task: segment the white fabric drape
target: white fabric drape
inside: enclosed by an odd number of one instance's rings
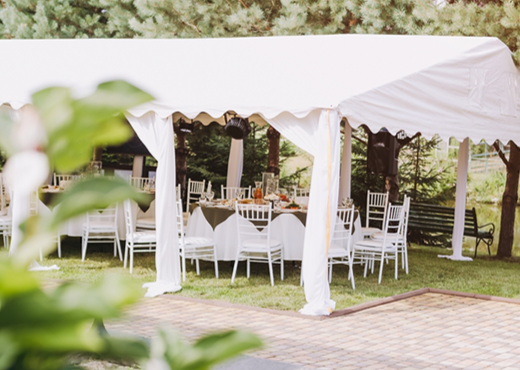
[[[166,293],[180,290],[180,271],[178,237],[176,218],[176,193],[175,189],[176,177],[175,148],[173,127],[171,115],[165,119],[161,118],[154,112],[150,112],[138,118],[127,113],[127,119],[142,142],[157,161],[156,182],[156,227],[157,239],[156,262],[157,277],[155,282],[142,285],[149,290],[145,296],[151,297]]]
[[[453,231],[452,244],[453,253],[451,256],[441,255],[439,256],[454,260],[465,261],[471,261],[471,258],[462,256],[462,248],[464,231],[467,183],[468,166],[469,156],[469,138],[467,138],[461,143],[460,143],[458,156],[457,175],[456,189],[455,206],[455,215]]]
[[[335,302],[330,299],[330,292],[327,277],[327,255],[337,210],[340,161],[340,119],[336,111],[324,110],[311,112],[308,116],[300,119],[288,113],[284,113],[272,119],[267,119],[268,123],[278,130],[282,135],[304,150],[314,156],[314,160],[306,226],[302,265],[302,271],[307,305],[299,312],[309,315],[328,315],[335,307]]]
[[[243,140],[232,139],[230,148],[228,165],[226,185],[228,187],[241,187],[241,179],[243,168]]]
[[[340,178],[339,199],[350,198],[351,194],[351,168],[352,146],[352,129],[348,122],[346,121],[344,131],[344,140],[342,157],[341,166]]]

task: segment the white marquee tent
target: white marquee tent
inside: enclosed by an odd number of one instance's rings
[[[453,136],[463,143],[459,152],[459,167],[453,247],[453,259],[461,259],[467,170],[468,138],[478,143],[482,138],[489,143],[499,139],[503,142],[513,139],[520,144],[520,100],[519,75],[507,47],[496,38],[369,35],[336,35],[330,36],[273,37],[269,38],[143,40],[0,40],[0,52],[3,57],[0,72],[0,104],[8,102],[15,110],[30,102],[30,93],[52,85],[72,86],[82,95],[101,81],[124,79],[152,94],[157,100],[131,110],[127,116],[137,134],[158,162],[156,199],[158,250],[156,257],[157,281],[148,285],[150,296],[180,289],[179,261],[174,217],[175,183],[174,136],[172,128],[172,114],[181,113],[191,119],[203,114],[219,119],[228,110],[245,117],[257,114],[297,145],[314,156],[314,163],[303,259],[303,271],[307,304],[301,312],[308,314],[328,314],[335,304],[330,299],[326,264],[331,219],[335,217],[340,183],[340,120],[345,117],[353,128],[365,123],[374,133],[383,126],[393,133],[403,129],[410,135],[420,131],[427,139],[438,133],[443,140]],[[350,187],[350,138],[346,135],[341,184],[342,195],[348,194]]]

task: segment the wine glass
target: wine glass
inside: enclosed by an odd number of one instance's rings
[[[236,196],[237,200],[241,201],[243,198],[244,194],[244,190],[239,188],[238,190],[237,188]]]
[[[215,192],[211,191],[206,193],[206,197],[211,204],[213,197],[214,199],[214,193]]]
[[[199,199],[199,204],[201,205],[205,205],[206,203],[206,196],[203,194],[202,193]]]

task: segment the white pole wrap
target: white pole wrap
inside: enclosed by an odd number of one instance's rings
[[[460,261],[472,261],[471,258],[462,256],[462,246],[464,233],[465,213],[466,202],[467,180],[469,156],[469,138],[466,138],[461,144],[460,142],[458,157],[457,176],[456,191],[455,214],[452,242],[453,254],[450,256],[440,255],[438,256]]]

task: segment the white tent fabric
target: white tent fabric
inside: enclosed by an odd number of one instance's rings
[[[341,116],[347,117],[352,127],[366,123],[374,132],[385,126],[392,132],[403,129],[410,134],[420,131],[426,138],[438,133],[444,140],[452,136],[461,141],[468,136],[474,141],[520,140],[520,127],[518,123],[518,72],[512,60],[510,51],[498,38],[377,35],[329,35],[325,36],[214,39],[145,39],[29,40],[0,40],[0,52],[11,57],[3,60],[0,75],[0,103],[9,103],[16,109],[29,102],[31,93],[52,85],[74,86],[79,94],[90,92],[94,84],[111,79],[122,78],[151,93],[157,100],[130,111],[136,118],[152,110],[163,118],[180,111],[188,118],[194,118],[204,112],[217,119],[230,110],[244,117],[259,113],[270,119],[287,111],[298,117],[304,117],[316,108],[340,108]],[[208,55],[220,55],[208,64]],[[223,54],[222,50],[241,50]]]
[[[155,282],[142,285],[149,290],[145,296],[152,297],[169,292],[181,290],[178,236],[176,217],[176,196],[175,185],[176,181],[174,139],[172,117],[162,118],[152,111],[140,117],[135,117],[128,114],[127,118],[135,132],[152,155],[157,160],[155,206],[156,204],[156,228],[157,238],[156,265],[157,277]]]
[[[311,181],[312,185],[309,200],[303,252],[302,269],[303,279],[307,304],[300,312],[309,315],[327,315],[335,308],[335,303],[330,298],[327,269],[327,258],[329,246],[331,239],[331,226],[336,218],[339,185],[340,150],[339,116],[335,110],[314,111],[303,119],[296,119],[290,114],[286,113],[266,120],[284,136],[298,146],[314,156],[314,162]]]
[[[243,140],[231,139],[231,143],[229,155],[227,175],[226,184],[227,187],[240,187],[242,174],[243,170]]]
[[[323,36],[216,39],[145,39],[31,40],[0,40],[0,52],[5,55],[0,72],[0,104],[7,103],[16,109],[30,102],[30,94],[47,86],[61,85],[74,87],[77,95],[88,93],[96,83],[119,78],[124,79],[152,94],[157,100],[130,110],[136,128],[139,117],[154,116],[143,120],[160,126],[174,114],[181,114],[190,119],[203,117],[202,121],[220,120],[225,112],[232,111],[243,117],[260,115],[296,144],[315,156],[309,218],[306,234],[322,241],[314,246],[306,242],[306,254],[316,254],[316,260],[305,257],[304,276],[308,303],[306,312],[323,312],[332,305],[328,300],[328,284],[320,278],[324,269],[323,250],[326,226],[323,201],[327,195],[331,213],[336,206],[339,149],[336,145],[340,118],[345,116],[353,129],[364,123],[374,132],[384,126],[394,133],[403,128],[409,135],[419,131],[428,138],[438,133],[443,140],[454,136],[459,142],[468,137],[477,142],[483,139],[490,143],[496,140],[520,142],[520,100],[519,75],[508,48],[497,38],[372,35],[330,35]],[[157,263],[172,263],[174,268],[164,280],[158,264],[158,285],[163,282],[167,288],[158,290],[178,289],[178,259],[158,254]],[[330,177],[324,173],[326,150],[314,148],[316,144],[326,142],[322,135],[330,137]],[[166,197],[161,214],[174,207],[171,198]],[[162,180],[165,188],[176,183],[169,177]],[[164,165],[173,170],[174,165],[169,154]],[[153,145],[143,140],[150,151],[160,142],[158,137]],[[324,111],[328,111],[327,128],[326,133]],[[174,140],[167,136],[173,152]],[[207,63],[210,55],[219,55]],[[330,178],[328,189],[323,181]],[[179,253],[172,245],[173,254]],[[309,278],[312,271],[318,274]]]

